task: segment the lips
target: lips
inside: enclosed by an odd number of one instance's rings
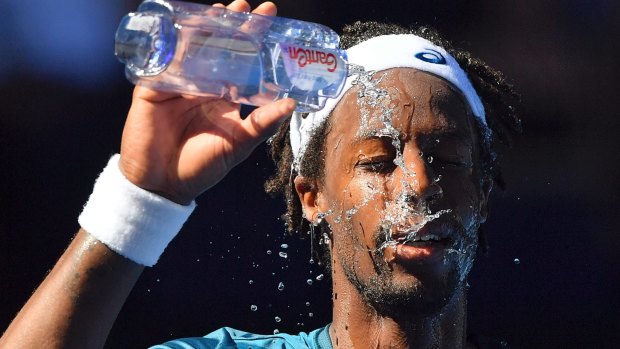
[[[389,247],[391,250],[386,254],[391,256],[390,260],[401,263],[420,262],[435,260],[443,260],[444,253],[453,241],[452,235],[456,230],[450,223],[434,220],[427,223],[418,229],[392,229],[392,240],[397,242]]]
[[[439,220],[434,220],[429,222],[428,222],[419,228],[414,228],[404,229],[397,227],[392,229],[391,236],[393,240],[399,243],[406,244],[442,243],[451,240],[451,235],[455,230],[451,225],[446,222],[443,222]]]

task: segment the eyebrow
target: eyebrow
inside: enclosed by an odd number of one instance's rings
[[[445,140],[452,140],[467,144],[472,144],[473,141],[469,135],[464,134],[456,127],[449,127],[447,128],[434,130],[428,133],[421,134],[416,137],[422,140],[427,140],[436,137],[440,137]],[[358,133],[351,139],[351,144],[358,144],[365,141],[389,139],[393,137],[387,133],[381,134],[381,131],[385,131],[385,128],[375,128],[367,130],[360,134]],[[399,140],[403,140],[402,134],[401,132]]]
[[[446,130],[445,129],[440,131],[439,130],[435,131],[425,134],[420,135],[419,138],[424,141],[432,140],[430,139],[435,138],[440,138],[443,140],[449,140],[456,141],[462,143],[466,145],[470,145],[474,143],[473,139],[468,135],[461,133],[463,132],[458,132],[458,128],[450,128]]]
[[[385,130],[385,128],[374,128],[366,131],[361,134],[357,133],[351,140],[351,144],[358,144],[365,141],[375,140],[392,139],[392,136],[389,134],[380,134],[380,131]]]

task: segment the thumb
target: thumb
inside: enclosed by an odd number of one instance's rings
[[[258,142],[266,139],[274,133],[278,127],[294,110],[296,106],[296,102],[290,98],[286,98],[255,109],[243,122],[243,127],[248,138],[251,138]]]

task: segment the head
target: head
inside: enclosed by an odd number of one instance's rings
[[[480,227],[487,215],[487,199],[493,183],[499,177],[493,141],[489,134],[502,138],[507,133],[497,125],[519,125],[515,115],[496,115],[513,109],[507,102],[516,96],[496,72],[461,51],[454,51],[433,32],[420,28],[414,34],[427,37],[450,52],[467,74],[488,113],[484,119],[476,116],[462,89],[431,73],[413,68],[391,68],[372,73],[365,72],[357,76],[353,87],[347,90],[328,116],[314,127],[295,171],[291,172],[292,151],[287,143],[286,129],[281,128],[273,143],[280,172],[270,183],[284,189],[290,207],[287,216],[290,230],[306,233],[303,223],[317,226],[315,237],[324,251],[323,264],[341,271],[367,302],[380,312],[391,313],[412,307],[420,314],[435,311],[449,300],[455,289],[465,281],[478,245]],[[358,23],[344,30],[343,44],[355,44],[377,35],[410,33],[405,29],[389,25]]]

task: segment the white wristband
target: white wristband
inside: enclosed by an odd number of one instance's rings
[[[78,220],[82,228],[117,253],[137,263],[147,266],[154,266],[166,247],[179,231],[196,206],[195,201],[187,206],[180,205],[162,197],[138,187],[125,178],[119,167],[120,154],[115,154],[109,161],[107,165],[95,183],[94,189]]]

